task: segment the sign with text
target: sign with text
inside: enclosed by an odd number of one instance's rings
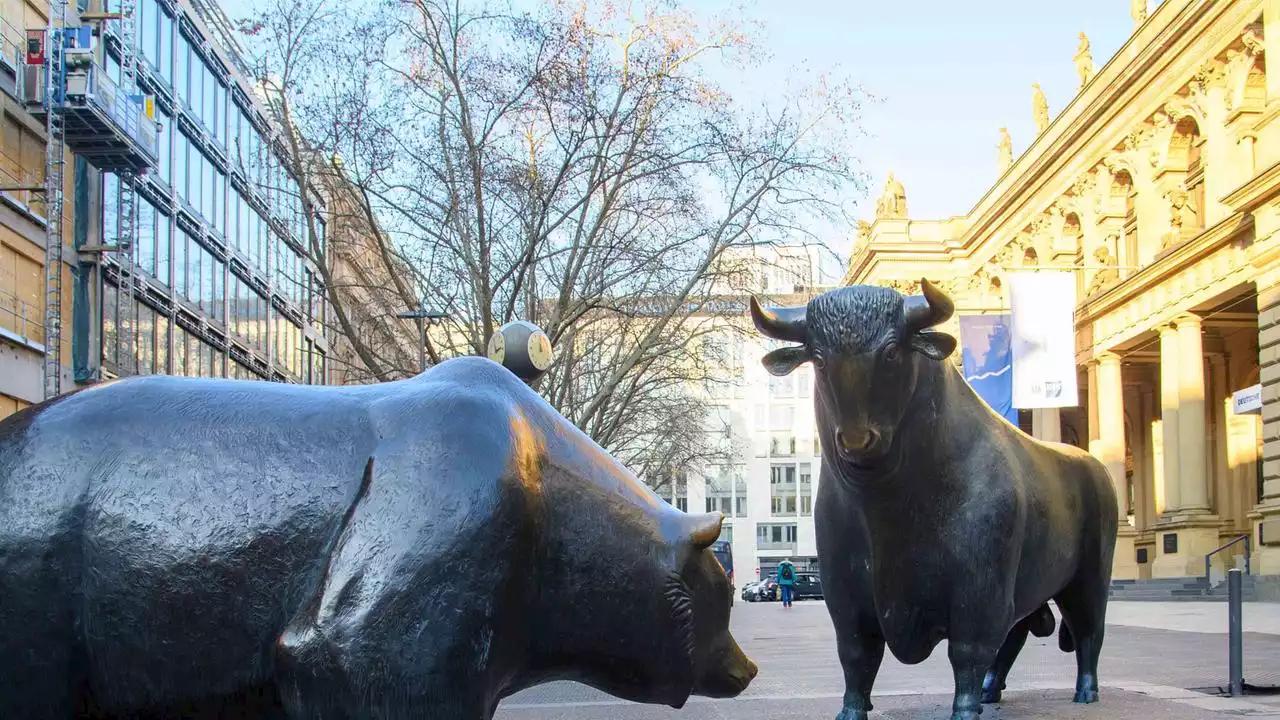
[[[1021,409],[1072,407],[1079,405],[1075,365],[1074,312],[1076,296],[1076,279],[1071,271],[1012,272],[1006,276],[1009,282],[1011,303],[1012,359],[1012,406]]]
[[[1261,384],[1257,384],[1234,392],[1232,397],[1233,401],[1233,411],[1235,415],[1254,414],[1261,414],[1262,408],[1262,389]]]

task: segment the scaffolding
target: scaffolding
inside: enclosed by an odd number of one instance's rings
[[[62,361],[65,163],[68,149],[102,171],[117,173],[120,181],[120,207],[115,245],[88,245],[81,249],[100,256],[114,254],[122,304],[130,310],[121,314],[120,332],[126,336],[134,330],[131,317],[137,280],[134,266],[137,202],[135,183],[138,175],[154,167],[158,156],[158,134],[145,98],[138,92],[136,78],[137,25],[135,0],[122,0],[117,13],[94,10],[78,15],[79,25],[68,24],[68,0],[50,0],[49,26],[41,30],[28,30],[28,46],[23,69],[23,95],[32,114],[43,114],[47,130],[45,180],[42,190],[46,200],[44,398],[49,399],[61,394]],[[95,58],[95,40],[104,37],[103,23],[120,21],[121,82],[113,82]]]

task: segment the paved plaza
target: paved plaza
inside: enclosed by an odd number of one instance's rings
[[[1113,603],[1101,667],[1102,699],[1097,705],[1079,706],[1071,703],[1075,657],[1059,652],[1054,638],[1030,638],[1009,680],[1004,703],[987,709],[982,717],[997,720],[1122,720],[1144,718],[1203,720],[1248,717],[1280,719],[1280,695],[1253,695],[1235,699],[1216,695],[1214,689],[1227,683],[1226,605],[1222,603]],[[762,671],[744,695],[736,700],[692,699],[682,710],[625,703],[575,683],[552,683],[507,698],[497,713],[498,720],[665,720],[712,718],[721,720],[758,719],[831,720],[839,709],[843,686],[830,620],[822,602],[801,602],[788,612],[778,605],[737,602],[732,621],[735,636]],[[949,718],[952,684],[944,643],[925,662],[911,667],[900,664],[887,652],[876,685],[874,718]],[[1245,605],[1245,680],[1253,685],[1280,685],[1280,604],[1250,603]]]

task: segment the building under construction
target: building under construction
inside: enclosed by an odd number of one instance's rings
[[[307,252],[307,227],[295,179],[287,172],[282,138],[249,78],[225,19],[217,8],[181,0],[127,0],[106,4],[56,0],[48,4],[18,1],[24,15],[0,8],[0,84],[4,118],[0,191],[0,417],[44,398],[108,378],[151,373],[324,383],[329,346],[324,334],[325,297]]]

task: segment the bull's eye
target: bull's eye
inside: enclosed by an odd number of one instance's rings
[[[885,347],[884,354],[885,359],[890,362],[895,362],[899,359],[900,353],[897,343],[891,343]]]
[[[812,363],[815,368],[820,370],[825,367],[825,363],[823,358],[821,354],[814,352],[810,353]]]

